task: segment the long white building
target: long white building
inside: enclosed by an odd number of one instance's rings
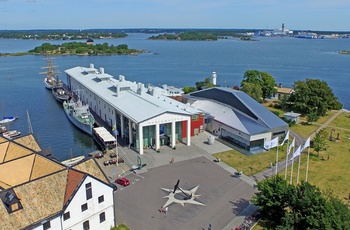
[[[198,115],[200,111],[168,97],[170,91],[165,87],[161,88],[152,86],[145,87],[143,83],[138,83],[125,80],[124,76],[120,75],[118,79],[106,73],[103,68],[96,69],[92,63],[89,67],[76,67],[66,70],[67,79],[67,83],[70,90],[78,92],[83,102],[89,105],[90,109],[96,113],[109,127],[117,129],[119,136],[125,140],[131,145],[138,149],[140,154],[143,154],[143,149],[148,146],[152,146],[159,150],[161,145],[168,145],[174,148],[178,141],[183,141],[189,146],[191,142],[191,136],[203,130],[203,124],[199,127],[190,127],[194,119],[198,119]],[[172,88],[172,95],[179,91]]]

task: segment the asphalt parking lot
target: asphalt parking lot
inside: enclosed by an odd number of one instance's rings
[[[211,224],[212,229],[223,229],[240,213],[246,208],[252,195],[255,191],[254,187],[236,177],[215,163],[205,157],[198,157],[193,159],[177,162],[149,169],[147,172],[140,174],[130,174],[125,177],[132,183],[127,187],[123,187],[118,184],[118,189],[115,193],[116,219],[117,224],[124,223],[133,230],[144,229],[205,229]],[[205,206],[190,204],[183,206],[179,204],[173,203],[168,206],[169,210],[167,214],[159,213],[158,209],[166,203],[167,199],[162,198],[170,193],[161,190],[161,188],[173,189],[178,179],[180,182],[180,188],[188,190],[200,185],[196,193],[202,195],[195,199],[195,200],[205,204]]]

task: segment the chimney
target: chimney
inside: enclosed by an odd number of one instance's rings
[[[104,68],[102,67],[100,67],[100,74],[104,74]]]
[[[90,63],[90,68],[94,68],[94,64]]]
[[[116,88],[116,93],[118,97],[120,93],[120,85],[119,84],[115,86]]]

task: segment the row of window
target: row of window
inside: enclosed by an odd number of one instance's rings
[[[103,212],[99,214],[99,219],[100,223],[103,223],[106,219],[105,212]],[[90,224],[88,219],[87,221],[83,222],[83,229],[85,230],[89,230],[90,228]],[[50,221],[47,222],[43,224],[43,229],[46,230],[50,229],[51,227]],[[68,214],[69,216],[69,211]],[[66,213],[65,214],[66,216]]]

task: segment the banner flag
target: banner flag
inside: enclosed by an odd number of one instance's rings
[[[296,157],[300,155],[301,153],[301,146],[299,146],[293,154],[292,158],[290,159],[292,160]]]
[[[281,144],[282,145],[286,142],[284,141],[288,141],[289,137],[289,129],[286,134],[284,139]]]
[[[306,148],[310,146],[310,137],[309,137],[304,144],[301,150],[302,151]]]
[[[287,155],[288,156],[290,154],[291,150],[295,145],[295,137],[294,137],[291,143],[288,148]]]
[[[265,141],[264,148],[268,150],[274,147],[278,146],[278,137],[276,137],[276,138],[270,141],[266,142]]]

